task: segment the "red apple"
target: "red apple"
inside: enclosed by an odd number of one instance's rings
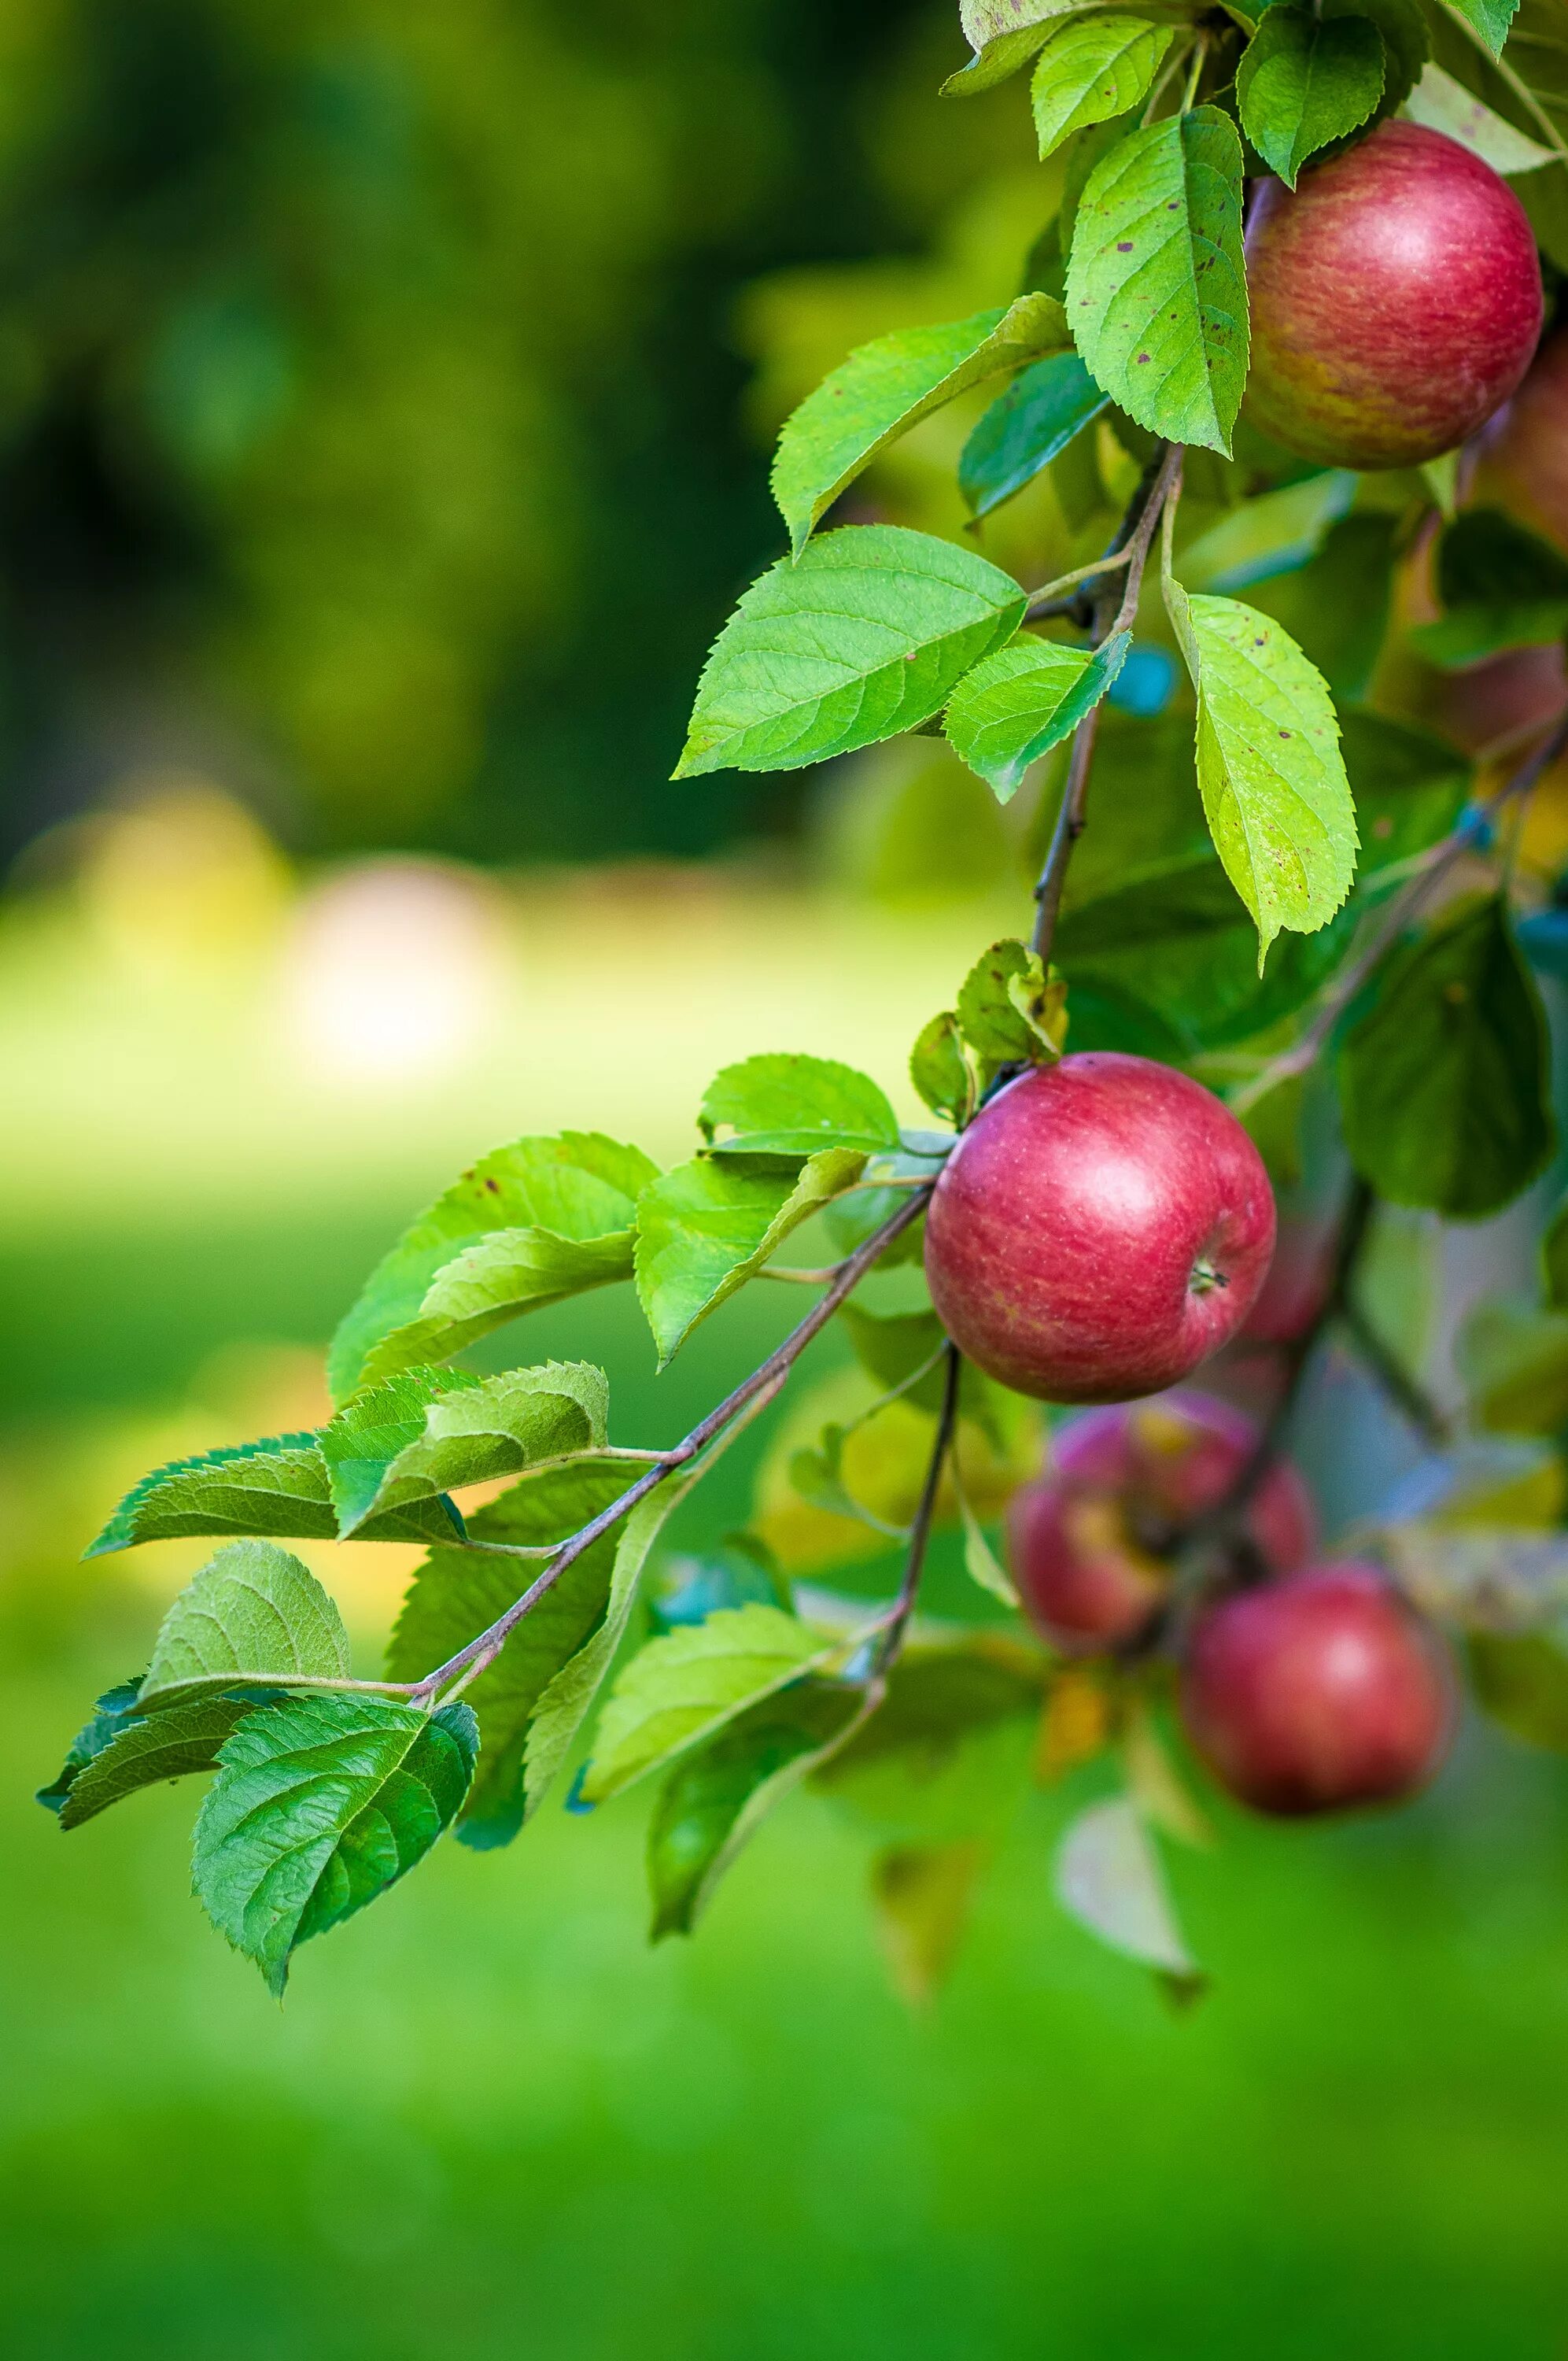
[[[1303,173],[1294,194],[1277,180],[1264,181],[1252,205],[1245,238],[1253,336],[1247,409],[1250,420],[1278,443],[1308,457],[1356,470],[1419,465],[1453,448],[1484,423],[1521,382],[1541,333],[1543,297],[1533,233],[1517,196],[1489,166],[1446,137],[1409,122],[1387,120],[1357,146]]]
[[[962,1137],[938,1180],[927,1214],[925,1263],[934,1304],[950,1336],[980,1367],[1016,1391],[1061,1403],[1117,1401],[1166,1389],[1226,1342],[1246,1318],[1266,1277],[1275,1236],[1274,1202],[1266,1171],[1252,1140],[1215,1096],[1170,1067],[1117,1052],[1086,1052],[1022,1076],[990,1101]]]
[[[1168,1554],[1192,1521],[1221,1504],[1251,1458],[1259,1434],[1255,1423],[1233,1407],[1200,1392],[1176,1392],[1150,1401],[1091,1410],[1068,1423],[1055,1438],[1049,1473],[1015,1494],[1008,1516],[1010,1558],[1025,1609],[1047,1639],[1067,1652],[1093,1652],[1135,1636],[1165,1597]],[[1305,1488],[1289,1464],[1276,1460],[1255,1487],[1245,1527],[1270,1571],[1286,1573],[1302,1563],[1312,1547],[1315,1520]]]
[[[1568,553],[1568,327],[1560,327],[1544,341],[1519,389],[1485,430],[1472,493],[1476,502],[1502,507],[1536,532]]]
[[[1447,1752],[1453,1719],[1453,1678],[1444,1646],[1375,1566],[1350,1562],[1323,1565],[1232,1596],[1199,1620],[1183,1670],[1182,1715],[1194,1745],[1225,1787],[1258,1810],[1277,1816],[1304,1816],[1409,1795],[1431,1778]]]

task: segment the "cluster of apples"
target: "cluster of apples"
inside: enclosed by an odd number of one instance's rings
[[[1403,1796],[1426,1782],[1445,1752],[1453,1719],[1453,1679],[1442,1645],[1373,1565],[1313,1562],[1315,1522],[1307,1492],[1289,1464],[1276,1459],[1245,1487],[1259,1438],[1254,1422],[1223,1400],[1168,1390],[1259,1315],[1259,1342],[1299,1332],[1322,1297],[1293,1272],[1277,1304],[1260,1303],[1276,1241],[1276,1208],[1266,1168],[1244,1128],[1212,1093],[1171,1068],[1124,1054],[1091,1051],[1016,1079],[983,1108],[948,1163],[928,1210],[925,1264],[934,1302],[948,1332],[971,1360],[1014,1389],[1058,1403],[1100,1404],[1061,1432],[1052,1470],[1015,1496],[1009,1526],[1013,1567],[1027,1612],[1054,1647],[1078,1655],[1124,1647],[1147,1635],[1166,1613],[1175,1560],[1200,1523],[1245,1489],[1228,1549],[1234,1586],[1180,1632],[1183,1720],[1198,1752],[1232,1793],[1265,1812],[1299,1816]]]

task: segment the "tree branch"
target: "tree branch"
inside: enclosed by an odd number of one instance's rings
[[[878,1703],[906,1632],[924,1568],[943,1469],[956,1430],[961,1363],[957,1345],[948,1343],[943,1399],[921,1496],[910,1531],[909,1543],[903,1580],[877,1646],[869,1689],[876,1695]]]
[[[1166,445],[1146,469],[1117,533],[1117,547],[1126,552],[1126,579],[1120,603],[1113,606],[1115,585],[1102,586],[1096,595],[1091,626],[1091,645],[1097,647],[1117,631],[1128,628],[1135,617],[1150,547],[1163,511],[1179,491],[1182,461],[1181,446]],[[1036,911],[1031,948],[1048,964],[1068,865],[1085,822],[1086,802],[1102,709],[1097,702],[1076,730],[1063,796],[1035,895]]]
[[[499,1652],[510,1634],[576,1560],[679,1468],[688,1466],[741,1412],[780,1388],[804,1349],[823,1328],[888,1245],[916,1220],[929,1195],[931,1183],[912,1194],[839,1268],[831,1287],[778,1347],[691,1431],[624,1492],[564,1543],[543,1572],[504,1614],[452,1657],[412,1686],[409,1693],[413,1702],[428,1705],[456,1676],[483,1669]]]

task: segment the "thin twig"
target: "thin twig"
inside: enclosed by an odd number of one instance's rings
[[[960,1367],[959,1349],[950,1342],[946,1348],[946,1368],[943,1399],[920,1499],[910,1529],[907,1555],[902,1583],[877,1645],[870,1687],[880,1695],[901,1647],[913,1609],[925,1563],[944,1466],[952,1444],[957,1422]]]
[[[1125,566],[1131,555],[1130,548],[1124,546],[1057,577],[1030,593],[1025,620],[1036,620],[1060,594],[1100,576]]]
[[[834,1281],[842,1267],[840,1263],[830,1266],[817,1268],[769,1265],[756,1275],[762,1279],[800,1285],[827,1285]]]
[[[620,1497],[562,1544],[546,1568],[504,1614],[439,1667],[412,1686],[409,1693],[417,1703],[431,1703],[448,1683],[475,1664],[481,1669],[496,1657],[510,1633],[575,1562],[679,1468],[688,1466],[738,1415],[784,1383],[795,1361],[886,1248],[919,1215],[931,1184],[919,1194],[911,1194],[839,1268],[838,1277],[795,1330],[729,1395]]]
[[[1310,1071],[1343,1013],[1403,931],[1464,854],[1483,849],[1502,810],[1528,792],[1568,747],[1568,716],[1566,712],[1512,776],[1485,802],[1472,807],[1446,837],[1431,848],[1420,869],[1372,921],[1362,949],[1338,972],[1297,1043],[1272,1060],[1230,1101],[1233,1110],[1242,1115],[1281,1082]]]
[[[1361,1306],[1347,1297],[1340,1308],[1344,1329],[1358,1356],[1403,1416],[1427,1444],[1441,1450],[1452,1441],[1452,1423],[1424,1389],[1404,1366]]]
[[[1182,454],[1179,445],[1164,445],[1144,472],[1117,536],[1127,556],[1127,577],[1120,604],[1113,609],[1113,586],[1097,594],[1091,629],[1091,644],[1097,646],[1135,620],[1150,547],[1162,513],[1179,489]],[[1067,871],[1075,843],[1084,826],[1088,788],[1100,723],[1101,703],[1096,703],[1076,730],[1066,784],[1035,896],[1037,908],[1031,944],[1043,961],[1048,961]]]

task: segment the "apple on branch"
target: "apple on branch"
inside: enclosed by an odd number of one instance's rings
[[[1063,1404],[1120,1401],[1168,1389],[1230,1339],[1245,1321],[1264,1283],[1275,1243],[1276,1213],[1267,1172],[1248,1134],[1213,1094],[1168,1065],[1118,1052],[1084,1052],[1021,1076],[992,1099],[964,1134],[938,1180],[928,1211],[924,1260],[933,1301],[949,1335],[976,1365],[1015,1391]]]

